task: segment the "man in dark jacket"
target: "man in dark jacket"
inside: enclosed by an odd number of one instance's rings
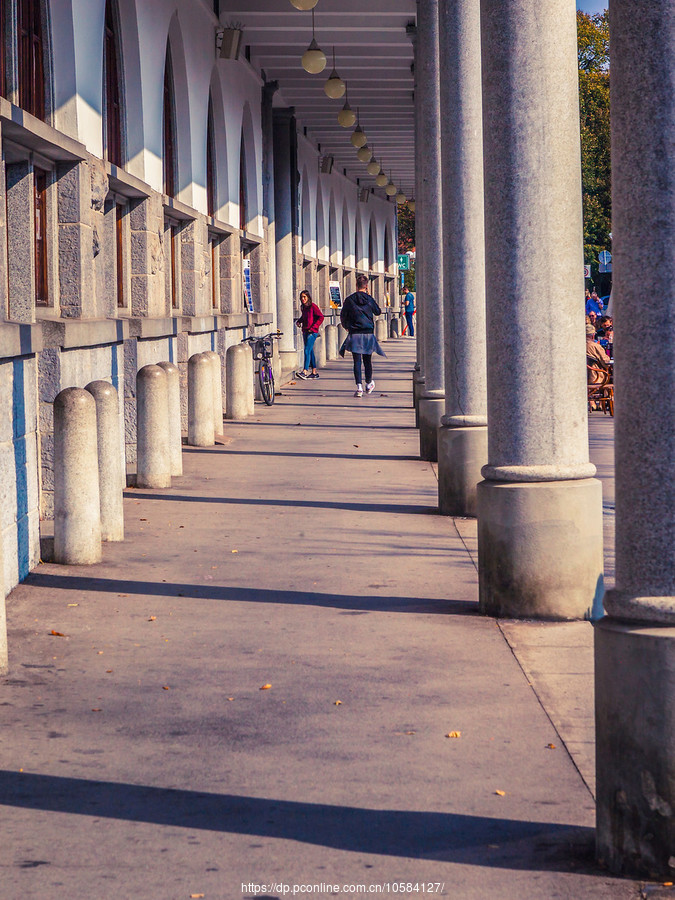
[[[374,316],[381,315],[381,310],[374,298],[367,293],[368,279],[365,275],[357,275],[356,281],[357,291],[345,299],[340,315],[342,326],[350,333],[340,349],[340,355],[344,356],[346,350],[352,351],[356,386],[355,397],[363,397],[362,364],[365,370],[366,384],[366,393],[372,393],[375,386],[372,374],[372,353],[384,354],[374,334]]]

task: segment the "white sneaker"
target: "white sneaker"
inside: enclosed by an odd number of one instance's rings
[[[354,393],[354,397],[359,397],[359,398],[363,396],[363,388],[361,384],[356,385],[356,390]]]
[[[373,392],[375,385],[375,383],[376,382],[372,381],[366,384],[366,393],[370,394],[371,393]]]

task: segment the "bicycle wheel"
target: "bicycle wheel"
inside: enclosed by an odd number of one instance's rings
[[[259,371],[259,380],[262,398],[269,407],[274,403],[274,379],[271,364],[266,359],[260,360]]]

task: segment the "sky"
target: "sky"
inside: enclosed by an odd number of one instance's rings
[[[577,9],[590,14],[601,12],[608,8],[607,0],[577,0]]]

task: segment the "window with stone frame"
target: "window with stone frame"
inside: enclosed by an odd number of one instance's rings
[[[164,193],[171,197],[175,196],[176,182],[176,163],[175,148],[176,144],[175,113],[172,67],[170,50],[168,46],[165,61],[163,96],[163,179]]]
[[[220,310],[220,282],[221,274],[220,270],[221,240],[221,236],[216,234],[209,234],[209,247],[211,262],[211,294],[212,308],[215,310]]]
[[[0,0],[0,96],[6,97],[6,66],[7,52],[6,43],[7,39],[6,20],[6,12],[7,4],[6,0]]]
[[[33,218],[34,228],[35,295],[35,306],[50,306],[48,270],[47,235],[47,204],[48,172],[35,167],[34,172],[34,214]]]
[[[117,26],[117,10],[115,0],[107,0],[105,12],[104,65],[103,85],[105,114],[103,131],[104,157],[119,168],[123,165],[122,142],[122,105]]]
[[[175,218],[165,215],[164,220],[164,248],[165,270],[165,293],[169,315],[181,309],[181,261],[180,257],[181,249],[181,223]]]
[[[18,99],[20,107],[37,118],[45,119],[45,80],[44,47],[42,24],[42,0],[17,0],[17,51],[18,73]],[[3,2],[3,8],[7,4]]]
[[[127,288],[127,283],[125,261],[126,254],[125,250],[127,230],[127,223],[128,203],[116,199],[115,206],[115,263],[116,285],[116,303],[118,310],[125,310],[129,305],[129,292]]]

